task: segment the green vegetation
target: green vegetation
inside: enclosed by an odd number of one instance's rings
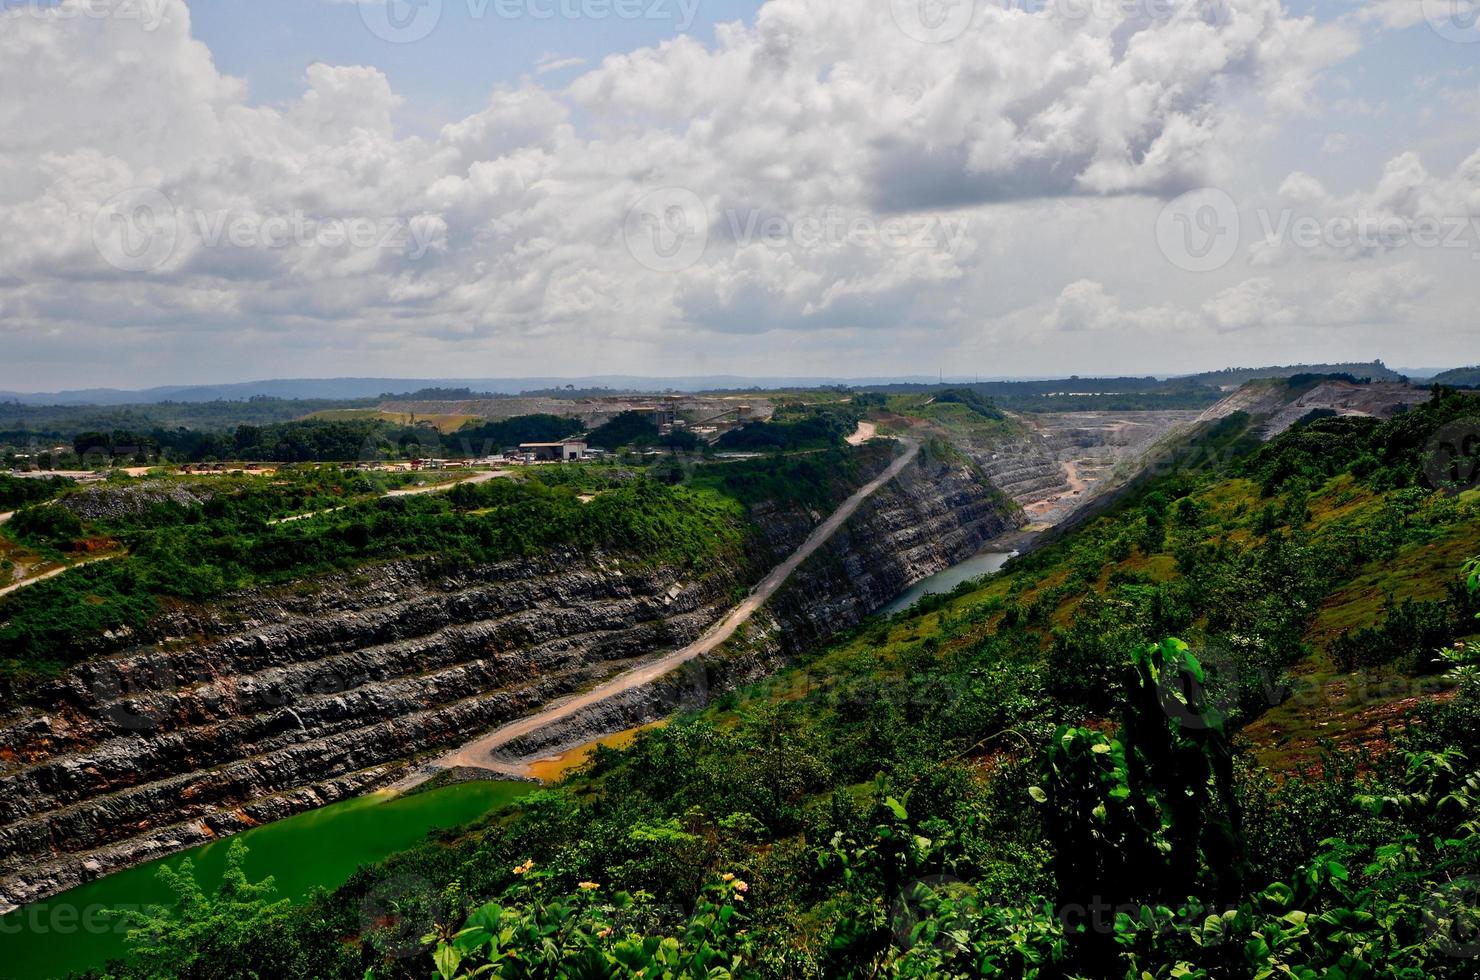
[[[1119,976],[1469,976],[1480,846],[1473,817],[1480,802],[1478,682],[1465,679],[1456,699],[1432,707],[1398,752],[1359,769],[1333,756],[1324,772],[1274,784],[1237,752],[1197,656],[1176,639],[1128,649],[1117,707],[1109,714],[1068,723],[1024,650],[946,630],[947,643],[913,643],[894,629],[878,644],[860,634],[798,671],[730,698],[721,707],[641,735],[630,751],[599,750],[585,773],[468,832],[427,843],[319,898],[202,975],[242,976],[283,964],[324,977],[441,975],[652,976],[834,977]],[[380,918],[366,918],[375,896],[404,880],[427,884]],[[170,944],[153,943],[117,974],[141,977]],[[188,929],[190,914],[153,935]],[[178,952],[185,963],[197,940],[185,936]],[[407,958],[420,936],[424,959]]]
[[[985,448],[1019,436],[1024,432],[1021,424],[1007,418],[989,401],[969,389],[958,389],[953,392],[948,391],[945,398],[932,394],[889,395],[885,410],[895,415],[926,420],[935,429],[950,439],[963,445]]]
[[[1236,386],[1255,380],[1289,378],[1293,376],[1343,375],[1371,381],[1396,382],[1403,381],[1403,377],[1385,366],[1381,360],[1364,363],[1355,362],[1349,363],[1319,364],[1262,367],[1258,368],[1237,367],[1190,376],[1184,380],[1203,385],[1218,387]]]
[[[786,671],[637,737],[630,750],[597,749],[583,772],[477,825],[427,841],[277,919],[256,938],[206,962],[189,913],[162,924],[115,976],[150,976],[160,962],[204,964],[192,975],[435,976],[1052,977],[1473,977],[1480,903],[1480,660],[1473,645],[1480,597],[1480,555],[1480,493],[1425,485],[1425,458],[1436,431],[1473,413],[1473,400],[1440,390],[1430,402],[1389,421],[1315,418],[1256,448],[1242,416],[1206,427],[1096,518],[988,579],[839,637]],[[559,527],[569,541],[619,540],[695,562],[718,530],[731,551],[744,545],[743,508],[789,491],[802,501],[833,498],[862,473],[833,477],[834,465],[882,466],[886,445],[700,467],[677,488],[601,466],[560,468],[572,482],[607,480],[591,504],[576,504],[572,487],[511,483],[464,487],[378,534],[458,550],[473,527],[504,547],[503,525],[608,506],[609,521]],[[335,556],[336,515],[308,522],[287,548]],[[426,883],[390,909],[365,915],[389,884]],[[1331,708],[1321,686],[1362,682],[1372,693]],[[1318,702],[1329,738],[1289,741]],[[259,895],[226,913],[251,921],[272,901]],[[962,401],[931,407],[1001,425]],[[386,508],[377,503],[343,511],[348,524]],[[1375,736],[1365,716],[1385,719]]]
[[[1212,405],[1223,396],[1218,388],[1190,379],[1125,378],[1075,378],[1040,381],[979,382],[968,385],[893,385],[870,389],[871,394],[908,399],[897,404],[921,404],[945,392],[966,391],[1002,410],[1019,412],[1119,411],[1197,409]]]
[[[549,415],[522,416],[489,423],[468,423],[453,434],[443,434],[429,419],[403,423],[370,409],[319,412],[315,417],[264,424],[242,424],[233,429],[157,428],[85,429],[64,440],[63,453],[45,455],[44,464],[80,466],[169,462],[186,463],[242,460],[289,463],[403,459],[425,456],[484,456],[530,441],[553,441],[578,433],[584,427],[579,420]],[[12,452],[31,443],[14,438]],[[46,445],[51,448],[62,437],[53,435]],[[8,440],[0,433],[0,445]]]
[[[294,463],[396,458],[434,454],[440,443],[440,434],[431,426],[400,426],[372,417],[356,418],[314,418],[263,425],[242,425],[231,431],[179,429],[84,431],[72,438],[72,458],[88,466],[118,463],[148,464],[164,461],[189,462],[241,460]]]
[[[586,771],[486,826],[409,852],[295,916],[294,940],[324,976],[400,976],[431,966],[445,976],[563,962],[640,976],[663,949],[673,976],[697,975],[687,957],[704,947],[735,976],[1462,976],[1470,962],[1449,955],[1475,903],[1465,877],[1480,871],[1480,843],[1469,821],[1480,800],[1479,681],[1461,680],[1381,757],[1329,748],[1323,767],[1273,780],[1232,736],[1300,690],[1294,668],[1393,616],[1359,616],[1333,635],[1313,630],[1324,600],[1386,563],[1405,564],[1432,545],[1480,551],[1477,498],[1424,489],[1413,472],[1430,434],[1467,406],[1446,396],[1387,424],[1316,419],[1227,468],[1227,450],[1244,446],[1248,419],[1224,420],[1094,523],[1013,565],[1007,573],[841,639],[796,668],[638,739],[629,751],[598,750]],[[439,897],[418,907],[428,958],[409,966],[351,914],[376,882],[409,873],[437,883]],[[1444,628],[1422,639],[1451,646],[1474,628],[1476,572],[1467,584],[1423,601],[1448,603]],[[1414,657],[1403,670],[1448,669]],[[1401,615],[1384,637],[1403,634]]]
[[[697,489],[707,489],[738,501],[748,507],[771,503],[777,507],[799,506],[820,513],[828,513],[874,474],[886,467],[895,449],[893,443],[879,442],[855,448],[842,447],[791,456],[707,464],[697,467],[688,478],[688,484]]]
[[[1475,387],[1480,386],[1480,365],[1471,367],[1460,368],[1444,372],[1431,379],[1433,384],[1455,387]]]
[[[129,556],[84,568],[15,593],[0,602],[0,673],[8,700],[19,695],[37,676],[50,676],[87,652],[78,639],[112,629],[143,630],[165,598],[201,601],[244,588],[284,583],[315,574],[390,558],[432,556],[447,567],[538,554],[556,546],[621,549],[650,560],[696,563],[705,558],[739,554],[742,514],[733,500],[643,480],[606,492],[584,505],[570,488],[553,488],[532,479],[460,487],[458,494],[378,499],[291,523],[267,524],[248,508],[204,507],[187,510],[190,520],[132,522],[113,529]]]
[[[967,388],[957,388],[944,390],[935,396],[935,402],[939,404],[958,404],[963,405],[978,415],[988,420],[997,421],[1004,419],[1002,413],[987,399],[974,390]]]
[[[1002,408],[1019,412],[1065,412],[1194,411],[1207,408],[1221,400],[1223,393],[1216,389],[1197,386],[1183,385],[1166,391],[1071,394],[1067,393],[1036,395],[1016,398],[995,396],[995,400]]]
[[[297,419],[325,409],[373,408],[374,400],[288,399],[257,396],[245,400],[198,402],[164,402],[132,406],[107,407],[95,406],[42,406],[8,402],[0,403],[0,444],[29,445],[33,439],[69,441],[76,434],[91,431],[111,432],[117,430],[140,432],[171,431],[182,428],[196,430],[232,430],[241,425],[263,425]]]
[[[178,871],[162,866],[158,876],[176,895],[174,906],[156,906],[128,914],[129,937],[137,964],[144,974],[152,976],[217,976],[222,963],[229,962],[238,951],[249,948],[281,920],[288,907],[287,900],[271,901],[275,885],[270,877],[258,883],[249,882],[243,868],[247,852],[239,840],[231,844],[222,883],[215,895],[207,895],[196,882],[192,862],[187,859]]]
[[[715,444],[722,451],[748,452],[772,452],[817,449],[840,446],[856,429],[860,416],[859,408],[840,403],[820,406],[792,405],[780,407],[770,421],[749,423],[725,433]]]
[[[167,600],[201,602],[241,589],[284,584],[322,573],[395,558],[426,558],[448,568],[546,552],[555,546],[623,551],[644,561],[704,565],[718,560],[761,561],[770,555],[745,518],[745,509],[767,501],[829,510],[850,493],[862,473],[887,464],[888,444],[809,457],[706,465],[684,485],[672,485],[617,466],[577,465],[545,468],[522,479],[459,485],[446,494],[391,498],[375,496],[413,479],[409,474],[346,473],[332,467],[294,468],[275,475],[174,481],[195,496],[105,509],[111,516],[79,520],[65,503],[22,509],[0,532],[36,547],[65,552],[81,539],[113,543],[127,556],[82,567],[0,599],[0,704],[22,697],[27,687],[96,651],[96,636],[116,630],[137,641],[148,636],[148,626]],[[132,501],[131,489],[153,487],[159,481],[124,481],[107,489]],[[588,504],[577,495],[599,490]]]
[[[586,438],[590,445],[609,450],[616,450],[630,446],[646,447],[658,442],[659,429],[650,412],[628,410],[620,413],[604,424],[592,430]]]
[[[582,420],[546,414],[534,414],[485,423],[469,423],[448,439],[461,456],[480,457],[519,447],[521,443],[558,441],[580,433],[585,428]]]
[[[0,512],[8,512],[17,508],[45,501],[75,486],[75,482],[69,479],[59,477],[43,478],[23,478],[0,474]]]

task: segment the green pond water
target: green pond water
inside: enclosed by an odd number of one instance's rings
[[[33,980],[99,967],[127,951],[120,924],[104,920],[101,910],[172,903],[174,895],[153,877],[161,864],[177,867],[187,857],[194,862],[197,880],[211,893],[220,881],[231,840],[241,839],[249,848],[245,869],[250,881],[274,876],[277,897],[301,900],[319,886],[330,890],[346,881],[359,866],[374,863],[421,841],[431,829],[468,823],[534,789],[529,783],[472,781],[406,797],[375,795],[340,802],[105,877],[0,918],[0,977]]]

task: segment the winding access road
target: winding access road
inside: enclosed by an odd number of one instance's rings
[[[463,484],[480,484],[498,478],[510,477],[511,471],[493,471],[481,471],[471,477],[449,482],[389,491],[382,496],[389,497],[415,496],[446,491]],[[0,588],[0,598],[19,590],[57,577],[73,569],[98,562],[112,560],[120,555],[106,555],[77,562],[30,577]],[[285,524],[344,510],[350,505],[345,505],[324,510],[305,513],[268,521],[269,525]],[[0,513],[0,525],[12,518],[14,512]]]
[[[502,470],[481,471],[472,476],[453,481],[388,491],[381,496],[388,498],[415,496],[448,491],[459,485],[476,485],[500,478],[506,478],[513,475],[512,471]],[[293,515],[268,521],[269,526],[296,522],[319,516],[340,512],[353,505],[347,504],[327,509]]]
[[[792,573],[839,529],[871,495],[898,476],[914,459],[920,448],[917,442],[904,441],[905,450],[887,469],[844,501],[786,560],[771,571],[731,613],[689,645],[615,677],[583,693],[560,700],[537,713],[505,725],[436,760],[428,768],[396,787],[405,790],[445,768],[478,768],[507,775],[526,776],[527,763],[495,759],[494,753],[509,742],[536,732],[614,696],[655,681],[677,667],[713,650],[728,639],[773,595]]]
[[[112,560],[118,556],[106,555],[87,559],[70,564],[27,578],[6,586],[0,589],[0,597],[6,596],[19,590],[57,577],[71,570],[89,565]]]

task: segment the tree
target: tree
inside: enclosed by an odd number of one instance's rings
[[[274,963],[260,963],[258,948],[261,938],[284,929],[290,904],[289,900],[269,901],[276,888],[271,877],[252,883],[244,873],[247,848],[239,839],[231,841],[222,882],[213,896],[207,895],[195,879],[193,862],[187,858],[177,871],[163,865],[156,876],[176,894],[174,907],[150,906],[144,910],[121,913],[130,927],[126,938],[132,948],[130,969],[142,975],[199,978],[288,975],[274,971]]]

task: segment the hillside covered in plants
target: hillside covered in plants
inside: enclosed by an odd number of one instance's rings
[[[179,879],[180,905],[136,914],[135,952],[113,975],[263,976],[1228,977],[1473,977],[1480,949],[1480,676],[1472,642],[1480,630],[1480,493],[1427,478],[1434,434],[1472,417],[1473,399],[1438,391],[1430,403],[1389,420],[1313,417],[1267,445],[1249,437],[1242,416],[1206,428],[1108,512],[991,577],[926,600],[890,620],[872,620],[768,680],[640,734],[628,750],[597,749],[587,767],[471,828],[446,833],[298,907],[272,901],[270,888],[238,876],[212,896]]]

